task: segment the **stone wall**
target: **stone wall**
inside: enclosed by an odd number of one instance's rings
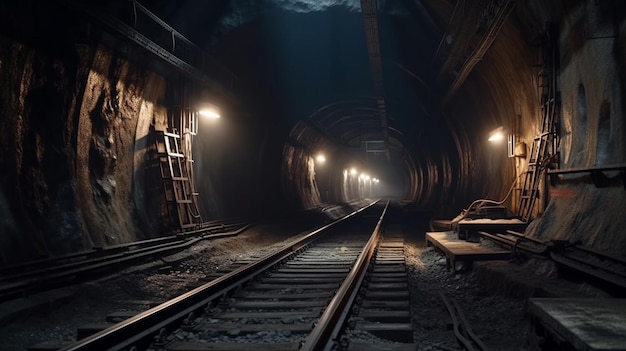
[[[77,43],[59,42],[53,48],[39,41],[0,35],[0,79],[3,83],[0,94],[0,194],[0,262],[10,262],[89,249],[96,246],[117,244],[161,234],[137,230],[141,222],[132,218],[142,205],[133,194],[136,177],[141,178],[142,159],[135,160],[136,138],[145,138],[148,126],[156,120],[163,120],[164,110],[161,104],[165,86],[164,78],[136,66],[106,47]]]
[[[563,169],[622,163],[626,162],[624,94],[626,51],[626,24],[624,6],[616,6],[611,2],[582,1],[567,7],[561,19],[560,34],[561,73],[559,77],[562,103],[560,157],[559,168]],[[616,172],[609,172],[607,186],[598,188],[594,185],[588,175],[583,173],[563,176],[563,180],[548,190],[551,196],[545,214],[531,225],[530,232],[543,239],[564,239],[623,255],[626,249],[626,236],[622,234],[626,223],[624,212],[626,205],[626,190]]]

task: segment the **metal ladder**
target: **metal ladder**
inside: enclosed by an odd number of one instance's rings
[[[557,43],[558,39],[557,31],[550,25],[546,32],[546,37],[541,51],[542,55],[542,64],[538,75],[540,95],[541,117],[540,133],[534,137],[527,169],[523,177],[522,191],[519,199],[518,216],[526,222],[531,220],[533,213],[535,201],[539,196],[539,186],[542,175],[551,159],[558,152],[558,140],[556,123],[559,105],[558,86],[558,48]]]
[[[169,227],[184,229],[196,226],[199,221],[199,212],[197,207],[197,203],[194,197],[198,195],[194,192],[193,179],[193,169],[192,164],[193,160],[188,159],[183,152],[181,148],[181,137],[175,129],[170,132],[155,131],[156,135],[155,141],[163,185],[167,210]]]

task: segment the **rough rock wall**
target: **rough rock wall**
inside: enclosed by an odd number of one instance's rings
[[[155,118],[141,113],[145,101],[155,101],[163,91],[151,89],[146,91],[147,83],[155,83],[153,75],[118,57],[107,48],[97,47],[87,79],[78,118],[76,169],[76,191],[86,223],[88,235],[87,240],[94,245],[99,246],[128,242],[136,239],[133,202],[133,192],[135,139],[138,121],[140,116],[149,121]],[[146,92],[153,96],[144,96]],[[159,86],[158,78],[155,84]]]
[[[624,108],[626,73],[626,8],[621,2],[582,1],[571,5],[565,9],[560,26],[560,48],[561,66],[560,83],[562,107],[561,125],[560,162],[559,167],[563,169],[622,163],[626,161],[625,135],[626,114]],[[530,232],[539,237],[547,239],[567,239],[623,255],[626,250],[626,236],[622,235],[626,222],[624,211],[626,207],[626,192],[620,178],[614,173],[607,173],[609,181],[606,187],[595,187],[587,174],[567,175],[564,180],[550,189],[551,199],[543,216],[531,224]]]
[[[148,236],[137,231],[137,224],[132,219],[136,209],[133,194],[135,140],[139,118],[153,120],[162,109],[152,107],[163,95],[164,79],[138,68],[105,47],[95,47],[82,44],[71,45],[60,43],[52,48],[37,43],[28,44],[0,35],[0,79],[2,86],[0,93],[0,257],[0,263],[18,261],[43,256],[63,254],[102,245],[121,243]]]
[[[538,50],[533,45],[548,21],[559,26],[560,73],[558,77],[561,101],[559,165],[562,169],[624,163],[626,159],[626,114],[624,110],[626,73],[626,3],[618,1],[587,1],[566,2],[531,1],[517,4],[516,9],[482,62],[478,64],[447,111],[452,129],[456,131],[458,147],[461,151],[461,194],[481,195],[481,191],[487,191],[487,196],[503,196],[515,168],[517,175],[526,169],[528,159],[516,160],[515,167],[495,162],[492,146],[484,142],[490,126],[512,126],[517,114],[521,115],[520,135],[529,153],[533,137],[539,134],[540,109],[538,103],[537,72],[531,65],[541,62],[532,58]],[[596,187],[587,173],[567,175],[555,187],[543,182],[541,198],[537,205],[537,217],[531,224],[527,232],[543,239],[564,239],[623,255],[626,250],[626,237],[622,233],[626,223],[626,193],[622,181],[616,172],[609,172],[607,184],[603,187]],[[473,179],[502,179],[489,186]]]
[[[75,135],[76,124],[74,119],[75,107],[79,100],[86,68],[80,60],[88,60],[91,55],[88,49],[80,48],[66,55],[53,51],[35,50],[26,45],[0,36],[0,79],[2,86],[0,93],[0,148],[1,178],[0,199],[1,204],[0,261],[3,262],[74,250],[84,246],[81,233],[85,226],[74,195]]]
[[[315,162],[308,148],[314,147],[317,136],[302,123],[298,123],[292,131],[290,138],[284,147],[282,159],[283,159],[282,170],[281,175],[284,192],[292,204],[302,206],[303,209],[312,208],[321,203],[321,199],[315,177]]]

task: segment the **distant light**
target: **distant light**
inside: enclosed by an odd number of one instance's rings
[[[198,113],[202,116],[213,119],[217,119],[221,117],[217,110],[212,108],[207,108],[209,109],[203,109],[198,111]]]
[[[320,154],[316,157],[316,161],[320,163],[324,163],[326,160],[325,156],[321,154]]]
[[[354,168],[353,167],[350,171],[351,176],[352,175],[356,175],[357,174],[357,170]]]
[[[368,175],[364,173],[360,175],[362,176],[361,177],[365,180],[370,180],[370,179],[369,175]]]
[[[498,128],[491,131],[489,135],[488,141],[492,142],[496,142],[500,141],[504,139],[504,131],[503,127],[498,127]]]

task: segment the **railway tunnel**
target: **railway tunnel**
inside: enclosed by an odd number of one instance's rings
[[[199,221],[253,213],[281,213],[367,197],[394,196],[437,218],[453,218],[477,199],[504,200],[509,213],[534,220],[544,236],[576,238],[598,247],[624,250],[626,243],[618,233],[623,224],[624,193],[590,185],[588,171],[570,176],[583,179],[565,194],[550,187],[544,179],[547,169],[583,169],[623,164],[623,7],[620,2],[465,2],[461,1],[323,2],[294,1],[185,3],[112,1],[94,7],[68,2],[4,3],[2,59],[2,262],[8,262],[149,238],[196,225]],[[158,169],[172,176],[190,175],[175,193],[161,182]],[[531,169],[538,173],[530,207],[521,200],[529,190],[524,180]],[[179,155],[159,163],[158,139]],[[219,110],[220,120],[211,120],[198,113],[206,103]],[[488,143],[490,131],[501,129],[505,140]],[[607,177],[619,183],[619,168]],[[326,156],[324,165],[314,160],[319,154]]]
[[[619,0],[541,1],[465,1],[461,0],[371,1],[244,0],[232,1],[104,1],[94,5],[76,1],[30,1],[2,1],[0,32],[0,164],[2,180],[0,191],[0,264],[12,264],[197,230],[209,220],[234,217],[259,218],[280,216],[368,199],[392,197],[432,220],[449,220],[472,211],[476,200],[489,200],[481,210],[497,212],[498,218],[518,219],[525,224],[527,235],[542,240],[566,240],[623,257],[626,241],[621,229],[626,225],[625,156],[626,6]]]

